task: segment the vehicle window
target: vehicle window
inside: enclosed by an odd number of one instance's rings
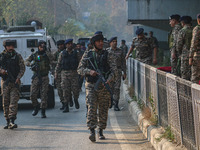
[[[33,47],[37,47],[38,45],[38,39],[27,39],[27,46],[28,48]]]

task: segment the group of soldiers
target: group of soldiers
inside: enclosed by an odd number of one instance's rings
[[[17,116],[18,103],[20,95],[20,81],[25,71],[25,65],[32,68],[33,73],[30,93],[30,97],[34,109],[31,115],[36,116],[41,109],[41,118],[46,118],[46,112],[48,95],[47,95],[49,84],[49,79],[48,75],[51,70],[54,75],[59,97],[62,104],[61,111],[62,109],[64,113],[69,112],[69,106],[72,107],[75,103],[75,108],[79,110],[80,106],[78,100],[84,78],[85,80],[87,115],[87,125],[90,131],[89,139],[93,142],[96,142],[95,129],[98,125],[98,131],[99,139],[105,139],[103,132],[107,125],[108,109],[114,105],[114,111],[120,111],[118,104],[120,95],[120,90],[121,78],[126,79],[126,65],[125,56],[127,52],[127,47],[124,40],[122,40],[121,49],[117,47],[117,37],[112,37],[106,47],[105,46],[104,36],[101,31],[97,31],[91,39],[87,49],[85,50],[81,47],[80,43],[74,44],[73,39],[61,40],[57,41],[58,50],[53,53],[47,50],[46,42],[41,39],[38,43],[38,50],[34,52],[24,61],[21,55],[14,50],[15,42],[11,40],[5,40],[4,43],[5,50],[0,55],[0,74],[2,78],[1,83],[2,94],[4,114],[7,123],[4,129],[11,129],[18,128],[14,121],[16,120]],[[40,94],[41,103],[38,102],[38,94]]]
[[[192,25],[192,17],[190,16],[181,16],[177,14],[176,14],[169,16],[169,24],[171,25],[172,29],[169,35],[169,45],[171,56],[171,73],[180,77],[187,80],[190,80],[195,83],[200,84],[200,62],[200,14],[197,15],[197,21],[198,25],[197,26],[193,28]],[[133,39],[133,41],[130,49],[126,56],[126,59],[128,59],[129,55],[135,50],[136,55],[136,59],[144,63],[149,64],[156,64],[157,62],[157,57],[156,59],[157,54],[158,46],[156,38],[151,35],[151,36],[152,37],[148,38],[144,35],[144,29],[139,27],[136,31],[136,33],[137,37]]]
[[[192,17],[190,16],[184,16],[180,17],[180,15],[176,14],[170,16],[170,24],[172,28],[172,30],[169,39],[169,44],[171,55],[171,66],[172,68],[171,73],[180,77],[187,80],[190,80],[195,83],[199,84],[200,78],[199,66],[200,54],[199,55],[200,47],[200,14],[197,15],[197,21],[198,25],[193,29],[192,24]]]

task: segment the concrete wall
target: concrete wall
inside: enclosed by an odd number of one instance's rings
[[[140,24],[168,31],[170,30],[169,21],[169,16],[173,14],[188,15],[189,15],[194,19],[192,24],[196,25],[196,16],[200,11],[198,7],[199,5],[200,7],[200,1],[198,0],[127,0],[128,8],[128,22],[134,24]]]
[[[198,6],[200,6],[200,1],[198,0],[128,0],[128,19],[141,20],[164,20],[168,19],[169,16],[176,13],[182,15],[189,15],[195,18],[197,13],[199,13],[200,11]]]

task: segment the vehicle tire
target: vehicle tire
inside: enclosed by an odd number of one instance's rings
[[[47,97],[48,96],[47,102],[48,104],[48,108],[54,108],[55,104],[55,100],[54,91],[54,87],[51,85],[49,85],[48,93]]]

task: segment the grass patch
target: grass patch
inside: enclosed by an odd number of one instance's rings
[[[175,137],[172,131],[171,132],[171,127],[169,126],[165,128],[165,131],[161,137],[157,138],[156,137],[156,141],[160,142],[163,138],[166,138],[168,141],[173,142],[174,142],[175,138]]]
[[[134,89],[133,85],[132,85],[128,87],[128,92],[130,97],[133,98],[134,96]]]
[[[150,120],[151,124],[155,126],[158,126],[158,116],[156,110],[155,102],[152,95],[149,96],[149,101],[151,105],[152,110],[152,114],[149,120]]]

